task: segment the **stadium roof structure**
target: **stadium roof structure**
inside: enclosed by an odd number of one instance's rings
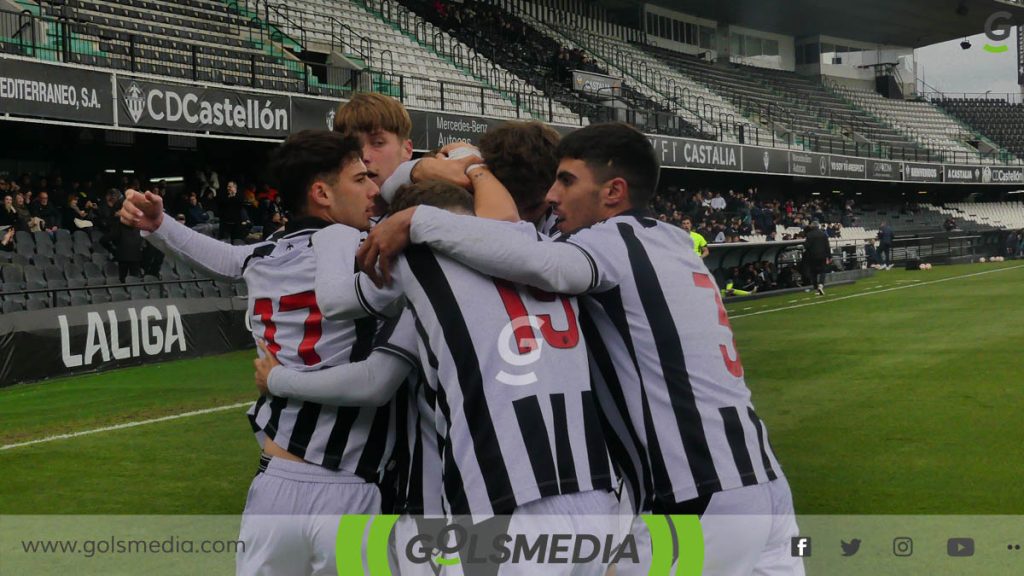
[[[1024,24],[1024,4],[1019,0],[649,0],[650,3],[691,15],[763,31],[799,37],[825,35],[886,45],[920,47],[984,32],[986,20],[995,12],[1006,11],[1014,15],[1017,25]],[[600,4],[612,8],[641,3],[636,0],[599,0]]]

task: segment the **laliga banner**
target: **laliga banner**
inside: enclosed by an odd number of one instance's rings
[[[118,89],[118,120],[120,126],[143,127],[268,137],[286,137],[291,131],[290,97],[286,96],[250,93],[227,89],[155,82],[119,77],[117,81]]]
[[[223,353],[253,347],[252,337],[245,325],[246,300],[237,298],[206,298],[202,299],[168,299],[122,302],[11,313],[0,316],[0,388],[23,382],[86,372],[94,372],[160,361]]]

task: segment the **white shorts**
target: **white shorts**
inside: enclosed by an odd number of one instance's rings
[[[803,559],[791,555],[791,538],[799,534],[795,516],[791,492],[785,478],[779,478],[771,482],[715,493],[700,519],[704,542],[704,560],[702,574],[708,576],[804,576]],[[651,560],[651,539],[646,524],[639,518],[635,518],[632,533],[636,541],[640,564],[617,564],[617,576],[632,576],[636,574],[648,574]]]
[[[251,483],[241,525],[239,539],[245,544],[236,557],[236,572],[239,576],[330,575],[337,574],[335,555],[337,533],[341,514],[380,514],[381,498],[378,487],[348,472],[330,470],[311,464],[272,458],[264,471],[258,474]]]

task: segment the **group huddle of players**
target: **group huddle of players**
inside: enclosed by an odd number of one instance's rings
[[[720,293],[685,231],[652,218],[646,210],[658,187],[659,163],[647,137],[623,123],[592,125],[562,137],[539,122],[505,123],[484,134],[478,148],[457,144],[412,161],[411,122],[401,103],[381,95],[360,93],[337,110],[334,131],[302,131],[274,150],[268,169],[291,216],[287,227],[257,245],[231,246],[200,234],[163,215],[161,197],[130,191],[120,215],[123,222],[141,229],[151,243],[216,277],[245,279],[253,334],[261,349],[255,376],[261,394],[248,416],[263,453],[244,508],[238,574],[334,574],[338,515],[400,513],[412,518],[471,518],[470,525],[504,518],[503,530],[515,532],[518,518],[557,518],[546,530],[574,533],[617,530],[609,519],[636,514],[697,514],[704,534],[704,574],[803,574],[801,559],[790,556],[789,541],[797,532],[790,491],[751,400]],[[505,564],[490,573],[606,574],[607,557],[585,565],[547,565],[527,571]],[[404,574],[424,569],[395,554],[396,569]],[[618,564],[618,574],[646,573],[644,564]]]

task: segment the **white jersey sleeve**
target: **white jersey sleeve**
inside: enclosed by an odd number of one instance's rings
[[[152,233],[142,232],[142,236],[164,253],[182,258],[212,276],[232,280],[241,280],[246,262],[260,244],[241,246],[234,246],[197,232],[169,217],[164,217],[160,227]]]
[[[393,200],[399,188],[404,185],[412,183],[412,172],[414,168],[419,161],[419,159],[403,162],[387,180],[382,185],[380,189],[380,197],[390,204]]]
[[[412,366],[404,359],[390,353],[374,350],[366,360],[309,372],[302,372],[278,366],[271,371],[268,380],[269,391],[275,396],[335,406],[383,406],[393,397],[396,391],[405,380]]]
[[[419,206],[413,218],[411,229],[411,242],[427,244],[433,249],[484,274],[556,293],[579,294],[592,289],[596,281],[596,265],[587,253],[574,244],[550,242],[536,231],[535,227],[526,222],[508,223],[455,214],[427,206]]]
[[[321,311],[325,317],[336,319],[353,319],[371,316],[386,318],[397,315],[401,309],[401,290],[393,288],[376,288],[366,275],[356,271],[355,255],[362,238],[362,233],[354,228],[338,224],[327,227],[313,235],[311,241],[316,258],[316,273],[315,290]]]

